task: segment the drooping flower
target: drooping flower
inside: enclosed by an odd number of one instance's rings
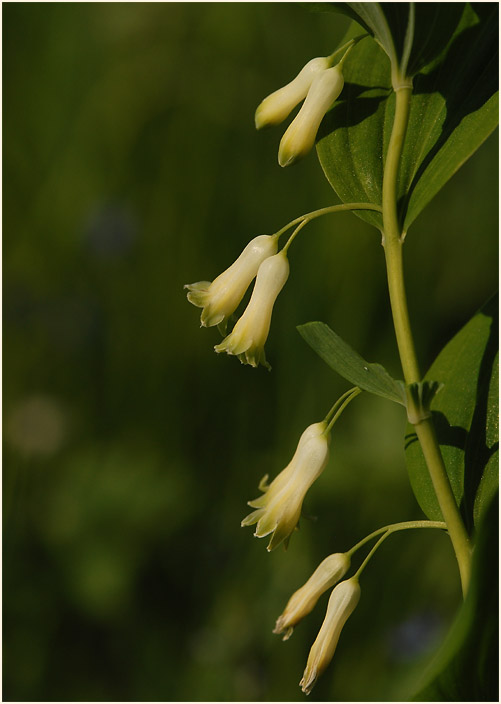
[[[250,284],[256,275],[261,264],[265,259],[275,254],[278,246],[278,238],[274,235],[259,235],[249,242],[235,262],[212,282],[204,281],[186,285],[188,301],[194,305],[203,308],[201,316],[201,326],[208,327],[219,325],[226,325],[228,318],[237,308]]]
[[[327,423],[323,421],[309,426],[302,434],[295,453],[289,465],[268,485],[266,475],[258,486],[264,493],[261,497],[247,503],[256,510],[243,519],[241,526],[257,525],[254,535],[258,537],[272,536],[266,550],[271,551],[283,542],[287,543],[299,520],[303,501],[308,489],[320,475],[328,462],[329,452],[330,434],[326,434]]]
[[[314,78],[322,71],[330,67],[330,61],[328,57],[318,57],[310,60],[293,80],[286,85],[269,95],[261,102],[256,111],[255,118],[256,129],[260,129],[265,126],[276,125],[282,122],[288,116],[292,109],[302,101],[306,96]]]
[[[343,626],[356,607],[360,597],[360,587],[357,577],[342,582],[334,588],[329,599],[326,615],[317,637],[310,651],[303,677],[299,683],[304,693],[309,695],[318,678],[329,664],[334,654]]]
[[[349,555],[342,553],[335,553],[324,559],[304,585],[293,594],[289,600],[284,611],[278,618],[273,632],[277,634],[285,633],[283,640],[287,640],[292,634],[294,627],[308,614],[312,611],[320,596],[328,589],[338,582],[348,571],[351,561]]]
[[[266,360],[264,347],[269,331],[273,307],[277,297],[287,280],[289,273],[289,265],[286,253],[282,251],[272,256],[266,258],[259,267],[253,292],[247,307],[231,333],[219,344],[215,346],[215,351],[219,353],[224,351],[231,355],[237,356],[242,363],[257,367],[260,362],[270,370],[270,366]]]
[[[278,159],[280,166],[284,167],[290,165],[308,153],[314,145],[318,129],[325,114],[339,96],[344,86],[344,79],[341,69],[338,65],[320,72],[315,76],[302,107],[298,114],[285,132],[280,143]]]

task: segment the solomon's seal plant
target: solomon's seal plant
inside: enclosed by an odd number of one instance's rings
[[[335,403],[322,422],[313,423],[303,432],[291,461],[269,484],[266,475],[259,485],[262,495],[248,503],[254,510],[242,520],[242,526],[256,525],[255,537],[269,537],[268,552],[288,542],[297,526],[306,492],[328,465],[331,431],[340,414],[362,392],[379,395],[405,409],[407,417],[406,454],[412,489],[427,519],[390,524],[372,531],[349,550],[327,555],[303,586],[294,591],[273,630],[288,640],[297,624],[316,607],[319,597],[332,587],[325,618],[309,655],[300,686],[308,695],[334,655],[343,628],[359,601],[362,574],[382,543],[395,532],[417,529],[447,531],[456,558],[464,599],[454,630],[423,680],[418,699],[495,700],[497,679],[492,672],[496,649],[493,615],[497,593],[488,568],[495,557],[497,470],[496,315],[497,305],[492,300],[445,346],[424,377],[418,364],[407,304],[403,267],[404,244],[411,224],[430,200],[493,131],[497,123],[497,5],[477,3],[323,3],[321,10],[345,13],[353,20],[344,43],[329,56],[310,59],[291,81],[264,99],[255,112],[256,128],[281,124],[301,101],[301,108],[281,138],[277,159],[283,168],[297,162],[317,144],[317,154],[327,179],[341,202],[295,218],[274,234],[254,237],[231,267],[213,281],[188,285],[188,301],[202,308],[201,326],[219,326],[222,334],[255,277],[254,289],[247,307],[230,332],[214,350],[236,356],[244,364],[269,366],[264,349],[270,329],[273,306],[289,275],[288,249],[302,229],[315,218],[349,210],[381,233],[390,302],[403,379],[394,380],[382,365],[367,362],[327,325],[316,321],[299,327],[299,333],[334,371],[352,385]],[[466,439],[453,448],[434,419],[444,416],[447,427],[464,428]],[[340,581],[350,570],[354,553],[368,550],[352,577]],[[279,241],[286,232],[291,233],[281,250]],[[467,667],[471,676],[462,682],[461,673]]]

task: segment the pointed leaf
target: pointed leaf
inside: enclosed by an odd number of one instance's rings
[[[405,406],[405,394],[403,383],[393,379],[381,365],[367,362],[345,342],[327,325],[321,322],[312,322],[298,326],[298,330],[305,340],[329,366],[344,378],[361,389],[399,403]]]
[[[460,167],[476,150],[496,127],[498,119],[497,96],[497,43],[498,7],[496,3],[452,4],[462,8],[462,16],[442,53],[424,66],[421,62],[433,55],[425,37],[427,3],[416,4],[416,23],[409,66],[421,69],[414,79],[408,128],[398,177],[398,197],[402,227],[406,231],[424,207]],[[344,66],[346,84],[339,100],[323,120],[317,146],[320,162],[328,180],[343,202],[365,201],[381,204],[383,170],[394,116],[394,94],[391,86],[390,63],[384,52],[374,40],[367,38],[355,45]],[[448,23],[448,31],[456,25],[456,16],[447,14],[436,18],[442,40],[448,35],[443,26]],[[382,228],[382,218],[378,213],[357,211],[357,215],[377,227]],[[406,28],[395,43],[404,50]],[[397,31],[398,21],[389,14],[392,31]],[[349,37],[359,33],[359,27],[352,27]],[[361,3],[371,8],[373,3]]]
[[[457,502],[461,507],[467,526],[471,529],[473,524],[477,525],[486,506],[490,501],[498,486],[497,466],[498,454],[498,351],[497,296],[471,319],[442,350],[424,378],[441,381],[444,386],[431,405],[434,424],[449,478]],[[406,438],[406,460],[412,488],[421,507],[428,517],[434,520],[443,520],[423,455],[412,426],[408,426]]]
[[[349,3],[326,3],[332,10],[347,15],[373,36],[384,50],[401,75],[413,76],[441,53],[455,30],[460,19],[464,7],[464,3],[408,3],[404,2],[392,3],[359,3],[351,2]]]

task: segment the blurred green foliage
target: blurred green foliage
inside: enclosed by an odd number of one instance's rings
[[[325,598],[286,644],[270,633],[289,596],[328,553],[346,549],[381,524],[422,517],[409,487],[403,455],[404,414],[383,399],[360,396],[335,427],[330,465],[308,495],[304,509],[318,520],[303,521],[287,552],[266,553],[265,544],[238,526],[263,474],[274,475],[288,462],[303,428],[322,417],[346,385],[302,341],[294,327],[309,320],[324,320],[362,354],[399,376],[378,233],[349,213],[311,223],[290,249],[291,276],[277,303],[266,353],[274,370],[253,370],[211,351],[219,336],[215,330],[199,330],[198,312],[186,302],[182,284],[217,276],[256,234],[273,232],[293,217],[336,201],[313,153],[298,166],[282,171],[276,161],[280,129],[255,134],[252,115],[261,98],[290,79],[309,58],[332,52],[347,27],[344,17],[310,13],[300,5],[276,3],[11,3],[3,6],[4,462],[4,700],[60,700],[303,701],[298,683],[325,609]],[[447,536],[427,532],[392,537],[363,574],[361,603],[345,628],[335,659],[313,693],[312,700],[401,700],[446,630],[460,599],[458,575]],[[411,316],[423,369],[497,286],[497,143],[494,135],[438,195],[409,232],[406,253]]]

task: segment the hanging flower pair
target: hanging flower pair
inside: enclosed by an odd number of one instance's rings
[[[310,694],[318,678],[328,666],[335,652],[340,635],[344,625],[357,606],[360,596],[359,579],[355,576],[336,585],[330,595],[324,620],[317,636],[310,650],[303,676],[299,684],[305,694]],[[317,568],[305,584],[292,595],[282,615],[278,618],[274,632],[278,634],[285,632],[283,640],[287,640],[292,633],[294,626],[313,609],[321,595],[340,580],[350,567],[350,559],[347,554],[337,553],[327,557]]]
[[[196,306],[203,308],[201,316],[201,325],[208,327],[218,325],[221,331],[225,333],[228,320],[238,307],[253,279],[257,278],[248,306],[230,334],[219,344],[215,346],[215,351],[237,356],[241,362],[256,367],[259,363],[271,369],[266,359],[264,347],[269,331],[274,304],[289,275],[289,262],[284,250],[276,255],[279,238],[275,235],[261,235],[251,241],[232,265],[212,282],[203,281],[184,286],[189,290],[187,296],[189,301]]]
[[[284,134],[279,146],[278,159],[280,166],[284,167],[292,164],[305,155],[312,149],[321,122],[326,113],[341,93],[344,86],[344,81],[341,63],[332,67],[332,57],[318,57],[309,61],[292,81],[264,99],[257,109],[255,119],[257,129],[267,126],[279,124],[286,119],[294,107],[304,100],[301,109]]]

